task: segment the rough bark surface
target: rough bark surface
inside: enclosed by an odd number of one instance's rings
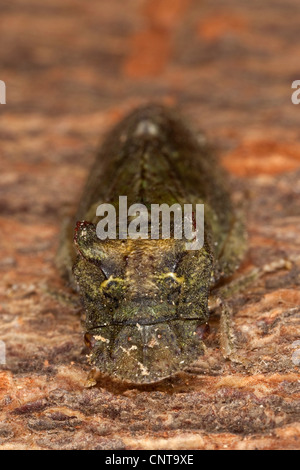
[[[291,82],[299,78],[299,0],[251,2],[178,0],[130,0],[121,8],[119,0],[97,1],[12,0],[0,2],[1,46],[0,54],[1,76],[7,87],[7,104],[0,106],[1,165],[0,184],[0,340],[5,343],[7,363],[0,369],[0,449],[300,449],[300,400],[299,352],[300,282],[300,172],[299,107],[291,103]],[[88,370],[79,317],[81,308],[78,299],[59,277],[54,262],[61,222],[68,208],[76,205],[97,145],[106,130],[135,105],[154,100],[179,105],[194,125],[204,130],[218,146],[223,163],[235,179],[234,188],[237,196],[246,191],[249,250],[237,277],[256,267],[287,258],[286,268],[269,273],[230,298],[240,352],[247,358],[247,365],[239,365],[223,360],[219,347],[218,311],[213,315],[206,353],[190,370],[156,386],[130,387],[104,378],[96,388],[84,389],[84,383]]]

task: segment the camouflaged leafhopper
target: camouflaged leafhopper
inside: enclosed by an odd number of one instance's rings
[[[203,351],[202,332],[209,319],[208,300],[211,288],[222,278],[230,275],[237,268],[242,252],[242,228],[232,204],[227,186],[227,175],[219,167],[213,152],[203,136],[195,136],[174,111],[156,105],[140,108],[132,113],[113,129],[104,142],[89,176],[77,214],[70,226],[69,234],[61,251],[61,262],[79,287],[85,311],[85,341],[90,350],[89,361],[94,368],[122,380],[137,383],[149,383],[161,380],[190,365]],[[204,244],[200,250],[186,250],[185,240],[171,239],[115,239],[99,240],[96,233],[96,225],[99,219],[96,215],[96,208],[103,203],[109,203],[118,208],[119,196],[127,196],[129,205],[142,202],[147,208],[153,203],[204,204],[205,212]]]

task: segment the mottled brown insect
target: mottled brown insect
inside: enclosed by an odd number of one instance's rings
[[[203,337],[209,317],[208,300],[211,289],[220,279],[231,274],[238,266],[244,247],[242,226],[236,215],[226,185],[226,175],[219,167],[211,149],[203,137],[199,138],[192,134],[175,112],[160,106],[148,106],[135,111],[123,120],[107,137],[97,157],[86,186],[75,221],[71,224],[77,255],[72,274],[70,268],[73,259],[70,238],[63,248],[65,265],[78,284],[86,313],[85,328],[85,341],[90,350],[90,363],[97,369],[120,379],[136,383],[148,383],[158,381],[187,367],[200,355],[203,348]],[[128,205],[141,202],[148,207],[153,203],[205,204],[205,232],[204,245],[200,250],[192,251],[186,250],[184,240],[170,239],[154,239],[100,240],[96,234],[96,209],[99,204],[111,202],[117,209],[120,194],[128,196]]]

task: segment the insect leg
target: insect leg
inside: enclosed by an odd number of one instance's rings
[[[220,308],[220,344],[221,350],[223,357],[237,363],[244,364],[246,363],[246,359],[238,354],[236,343],[236,337],[234,331],[234,323],[233,319],[232,310],[226,301],[217,295],[216,297],[210,298],[210,305],[213,305],[215,307]]]
[[[212,293],[217,295],[221,297],[222,299],[231,297],[235,294],[241,293],[258,280],[266,274],[272,273],[282,269],[290,270],[292,266],[292,262],[287,259],[280,259],[264,265],[260,267],[253,268],[247,273],[236,278],[220,287],[216,287],[216,288],[212,290]]]

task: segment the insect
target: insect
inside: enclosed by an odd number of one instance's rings
[[[90,350],[89,361],[94,368],[122,380],[137,383],[149,383],[158,381],[186,368],[200,355],[204,348],[202,333],[209,319],[208,299],[212,288],[222,279],[230,275],[236,270],[244,251],[243,226],[237,217],[227,186],[227,175],[219,166],[212,150],[203,137],[199,138],[192,133],[175,111],[154,104],[135,110],[110,132],[98,154],[85,188],[75,219],[70,225],[69,236],[63,248],[65,267],[78,286],[85,310],[85,341]],[[187,250],[184,242],[171,236],[169,239],[98,239],[96,231],[97,218],[96,210],[100,203],[109,203],[118,208],[119,195],[127,196],[128,204],[141,203],[149,207],[151,203],[204,204],[205,215],[204,240],[202,248],[198,250]],[[74,251],[77,255],[74,263]]]

